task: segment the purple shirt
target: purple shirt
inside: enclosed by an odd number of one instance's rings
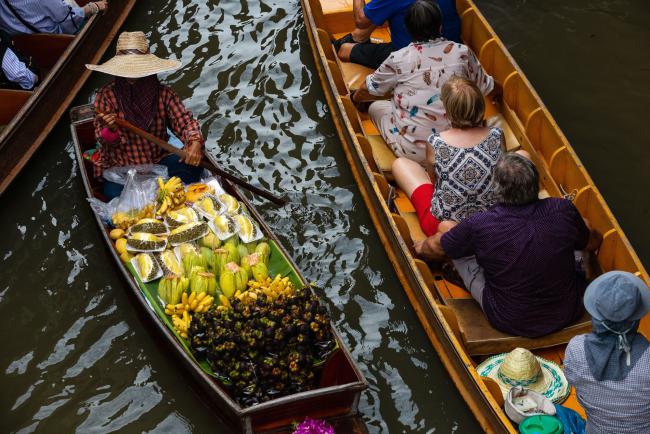
[[[495,328],[507,333],[529,337],[536,337],[554,332],[574,321],[582,314],[582,297],[586,282],[576,273],[574,251],[585,249],[589,239],[589,231],[577,210],[569,200],[555,198],[549,198],[520,206],[497,205],[484,212],[473,215],[442,236],[441,243],[446,255],[453,259],[474,255],[484,271],[486,284],[482,297],[483,308],[488,319]]]

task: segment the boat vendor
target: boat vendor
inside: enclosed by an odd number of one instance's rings
[[[12,46],[11,41],[5,33],[0,30],[0,61],[1,65],[0,74],[0,88],[13,88],[25,90],[32,90],[36,85],[38,81],[38,77],[37,72],[29,60],[16,52]]]
[[[19,34],[49,33],[54,34],[76,34],[81,28],[85,20],[96,14],[105,11],[108,6],[108,2],[103,0],[88,3],[82,7],[69,5],[63,0],[1,0],[0,5],[0,29],[12,35]]]
[[[355,28],[352,32],[333,42],[337,54],[342,61],[356,63],[374,69],[378,68],[392,52],[403,48],[412,42],[412,37],[405,24],[405,16],[408,10],[415,0],[372,0],[366,4],[365,0],[353,0],[353,9]],[[442,33],[445,38],[453,41],[460,42],[460,20],[457,13],[454,0],[427,0],[432,4],[440,8],[444,23]],[[371,34],[377,27],[381,26],[388,21],[392,42],[376,43],[371,42]]]
[[[203,170],[198,166],[203,156],[204,139],[198,123],[184,106],[180,98],[171,88],[160,83],[156,74],[174,70],[181,66],[179,61],[162,59],[149,52],[149,43],[143,32],[123,32],[118,39],[115,57],[100,65],[86,65],[89,69],[116,76],[115,80],[98,90],[94,104],[96,116],[95,121],[95,135],[100,147],[98,158],[93,158],[96,178],[101,176],[103,170],[117,166],[158,163],[167,167],[169,176],[178,176],[186,184],[198,181]],[[168,128],[181,140],[187,153],[185,162],[175,155],[170,155],[158,146],[130,132],[118,129],[115,122],[118,117],[166,141],[169,139]],[[124,186],[104,179],[104,194],[108,200],[119,195]]]
[[[650,312],[650,290],[643,280],[629,272],[611,271],[598,277],[588,286],[584,298],[585,309],[592,315],[593,331],[589,334],[576,336],[567,345],[564,361],[564,372],[570,384],[576,388],[577,397],[587,416],[587,433],[612,433],[623,434],[650,433],[650,345],[646,337],[638,332],[640,320]]]
[[[474,214],[443,234],[441,229],[436,235],[415,243],[415,249],[418,254],[427,258],[442,260],[445,256],[452,259],[454,266],[471,295],[481,306],[492,326],[505,333],[533,338],[553,333],[576,321],[583,313],[581,300],[586,284],[585,273],[576,260],[576,252],[597,250],[602,238],[596,231],[590,230],[574,205],[568,199],[558,198],[538,199],[539,187],[539,175],[535,166],[528,158],[516,153],[507,153],[502,156],[495,168],[493,177],[496,205],[486,211]]]
[[[352,101],[358,103],[392,94],[392,99],[372,102],[368,113],[386,143],[397,157],[405,157],[423,164],[426,158],[425,151],[428,138],[433,134],[443,132],[451,127],[441,100],[441,90],[445,82],[452,76],[463,77],[475,83],[483,96],[498,89],[492,77],[485,72],[473,52],[465,45],[449,41],[441,36],[441,10],[429,0],[416,0],[409,9],[405,18],[406,27],[414,42],[391,54],[375,72],[367,76],[360,88],[351,94]]]

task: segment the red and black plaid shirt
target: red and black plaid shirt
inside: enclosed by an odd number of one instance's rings
[[[168,154],[157,145],[146,140],[128,131],[119,130],[120,139],[114,143],[104,143],[101,137],[101,131],[105,126],[95,119],[95,136],[101,147],[99,159],[95,163],[95,176],[100,177],[104,169],[119,166],[155,163]],[[157,107],[157,111],[148,132],[166,141],[169,139],[167,127],[187,146],[194,141],[199,141],[204,145],[204,140],[198,123],[193,117],[192,112],[186,109],[178,95],[169,87],[161,85]],[[116,113],[119,118],[124,119],[125,115],[119,108],[114,88],[116,84],[112,82],[97,91],[96,99],[94,103],[95,111],[101,113]]]

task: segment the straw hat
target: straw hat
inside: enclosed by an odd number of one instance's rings
[[[149,52],[149,44],[144,32],[137,32],[124,32],[120,34],[117,42],[116,55],[101,65],[97,65],[87,64],[86,67],[91,70],[101,72],[115,76],[127,78],[140,78],[177,69],[181,66],[181,62],[174,60],[162,59]]]
[[[530,351],[522,348],[517,348],[509,353],[505,353],[491,357],[486,360],[477,367],[479,375],[491,378],[497,382],[501,389],[505,399],[510,389],[515,386],[521,386],[539,393],[557,404],[564,401],[570,393],[570,388],[561,368],[556,364],[543,358],[534,356]]]

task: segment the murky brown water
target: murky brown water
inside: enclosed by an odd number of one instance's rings
[[[153,52],[180,58],[186,67],[166,78],[200,119],[211,150],[223,164],[274,190],[288,193],[292,203],[280,209],[256,200],[265,218],[289,248],[307,277],[325,288],[332,316],[371,385],[359,408],[372,433],[471,433],[480,431],[427,341],[378,240],[340,148],[314,68],[297,0],[253,2],[220,1],[196,2],[140,0],[125,28],[145,30],[154,42]],[[170,355],[161,347],[131,302],[99,236],[82,192],[66,123],[61,123],[36,157],[1,200],[0,226],[5,230],[0,246],[0,339],[4,346],[0,356],[0,432],[207,432],[226,433],[210,409],[205,406]],[[634,76],[638,63],[628,64],[617,78],[625,87],[627,117],[609,108],[622,106],[612,98],[624,92],[603,81],[604,72],[584,65],[601,65],[603,54],[581,51],[582,38],[568,44],[560,34],[570,27],[585,40],[589,25],[581,20],[594,20],[594,32],[604,40],[612,37],[612,27],[629,42],[613,56],[617,59],[644,57],[647,76],[647,55],[633,44],[649,37],[642,2],[603,2],[602,12],[587,13],[558,1],[517,2],[493,0],[480,2],[567,133],[639,251],[648,259],[647,231],[642,230],[642,211],[648,217],[648,196],[633,186],[648,184],[647,161],[647,133],[637,126],[643,118],[648,85]],[[84,103],[105,78],[95,75],[77,102]],[[614,4],[626,6],[628,16],[607,8]],[[544,41],[554,41],[558,49],[548,51]],[[626,127],[635,133],[615,135]],[[601,105],[599,97],[614,104]],[[539,18],[540,9],[549,17]]]

